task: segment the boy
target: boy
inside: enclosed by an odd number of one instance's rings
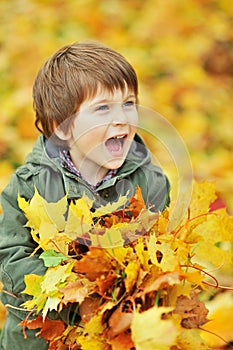
[[[47,345],[42,339],[35,337],[35,332],[27,331],[28,338],[24,340],[21,328],[17,325],[28,315],[19,308],[26,296],[20,293],[25,289],[24,276],[31,273],[43,275],[45,271],[42,260],[38,258],[39,253],[29,257],[36,247],[25,225],[27,220],[18,206],[17,199],[19,194],[27,200],[31,199],[36,188],[46,200],[55,202],[68,193],[68,201],[80,198],[84,193],[95,200],[95,205],[116,201],[120,194],[124,195],[128,192],[129,197],[133,195],[138,184],[141,188],[145,203],[160,211],[168,204],[169,186],[167,179],[160,168],[152,165],[149,153],[141,138],[136,134],[137,120],[138,85],[136,73],[133,68],[120,54],[101,44],[92,42],[83,42],[64,47],[59,50],[46,61],[36,77],[33,89],[34,108],[36,113],[36,126],[42,133],[25,162],[16,172],[2,194],[2,204],[3,212],[0,223],[0,246],[1,278],[3,285],[2,302],[9,305],[7,317],[1,339],[1,350],[20,349],[28,350],[47,349]]]

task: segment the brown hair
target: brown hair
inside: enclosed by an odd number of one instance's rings
[[[120,54],[108,47],[97,42],[81,42],[65,46],[60,49],[51,56],[44,64],[38,73],[33,86],[33,104],[36,114],[36,119],[35,124],[38,130],[42,132],[47,138],[52,135],[56,126],[61,125],[64,132],[68,131],[72,118],[79,109],[81,103],[90,98],[95,96],[99,87],[107,90],[113,93],[115,89],[120,89],[123,91],[126,87],[135,94],[137,99],[138,93],[138,86],[137,77],[134,69],[126,59]]]

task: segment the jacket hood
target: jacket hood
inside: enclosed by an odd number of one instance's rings
[[[26,164],[37,167],[44,167],[42,166],[51,167],[55,171],[61,172],[61,161],[59,155],[60,148],[52,143],[42,135],[40,135],[35,144],[31,153],[27,156],[26,160]],[[124,163],[118,171],[118,175],[124,173],[124,175],[130,174],[133,171],[140,167],[150,163],[151,161],[151,156],[145,144],[141,138],[138,134],[136,134],[133,141]]]

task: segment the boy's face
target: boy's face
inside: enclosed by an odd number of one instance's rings
[[[136,107],[136,96],[125,88],[125,93],[118,89],[112,94],[106,91],[102,91],[93,98],[85,101],[80,107],[80,111],[75,118],[70,131],[69,142],[71,158],[76,166],[84,177],[91,182],[98,182],[107,173],[109,169],[118,169],[123,163],[126,157],[135,134],[138,120],[138,115]],[[93,175],[96,180],[90,179]]]

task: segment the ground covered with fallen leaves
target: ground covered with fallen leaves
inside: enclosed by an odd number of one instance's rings
[[[31,90],[35,75],[44,60],[60,46],[79,40],[96,39],[106,43],[126,56],[136,69],[140,84],[140,105],[157,111],[173,124],[187,147],[192,165],[194,178],[200,182],[207,180],[215,183],[218,198],[212,208],[227,207],[227,213],[233,214],[233,158],[232,97],[233,75],[233,35],[232,28],[233,8],[230,0],[126,0],[77,0],[64,1],[60,0],[14,0],[10,1],[2,0],[0,4],[0,39],[1,47],[0,70],[1,81],[0,92],[0,192],[7,183],[14,169],[23,162],[38,135],[34,127],[34,115],[32,107]],[[220,292],[219,287],[200,293],[209,312],[207,317],[216,321],[204,323],[202,327],[219,334],[228,341],[233,341],[232,294],[228,291]],[[198,244],[195,253],[203,254],[204,264],[201,268],[205,268],[205,247],[210,249],[209,253],[213,260],[219,258],[214,273],[220,284],[224,286],[232,285],[232,265],[225,263],[225,254],[216,255],[214,250],[218,248],[218,243],[211,241],[214,229],[208,223],[208,227],[196,226],[205,231],[208,238],[205,244]],[[171,156],[145,132],[144,138],[168,175],[172,184],[172,192],[176,193],[177,179],[176,167],[171,161]],[[141,301],[129,302],[128,309],[134,312],[126,312],[128,318],[135,316],[135,320],[128,320],[132,334],[137,334],[134,327],[138,316],[150,317],[150,312],[156,313],[155,308],[145,308],[142,291]],[[128,288],[127,293],[132,294],[130,284],[135,281],[133,275],[131,282],[125,277],[125,271],[119,269],[119,293]],[[225,343],[216,337],[212,337],[205,332],[203,337],[208,340],[211,347],[223,349]],[[158,295],[155,306],[170,307],[164,295],[163,287],[160,298],[156,289],[150,293]],[[134,246],[127,249],[133,251],[133,262],[138,265],[142,258]],[[179,310],[176,315],[168,313],[167,319],[163,319],[166,325],[174,321],[174,317],[183,318]],[[186,328],[182,340],[188,334],[196,339],[197,330]],[[161,267],[165,255],[162,250],[158,250],[161,256],[156,258],[160,266],[156,266],[155,270]],[[183,226],[175,237],[174,242],[186,235]],[[80,262],[97,253],[91,251],[80,256]],[[148,248],[152,243],[145,236],[140,244]],[[5,320],[5,309],[0,305],[1,323]],[[230,254],[229,246],[226,242],[221,245],[225,252]],[[155,244],[165,247],[166,241],[159,242],[155,234]],[[119,259],[119,264],[125,265],[128,255]],[[110,261],[111,268],[116,267],[116,259],[112,257]],[[160,225],[164,224],[166,215],[172,215],[164,213],[160,219]],[[166,280],[170,292],[179,285],[175,283],[171,288]],[[198,232],[198,236],[191,239],[202,239],[203,232]],[[139,350],[141,340],[133,338]],[[114,310],[107,306],[104,316]],[[198,288],[202,288],[204,283],[196,281]],[[199,275],[198,269],[193,268],[193,274]],[[161,316],[158,312],[153,318],[158,320]],[[149,128],[154,129],[153,117]],[[188,283],[186,277],[178,281]],[[182,345],[184,349],[191,349],[186,345]],[[216,217],[208,215],[208,220]],[[223,215],[224,209],[217,212]],[[190,218],[196,214],[191,211]],[[144,256],[150,250],[144,250]],[[213,271],[208,266],[206,271]],[[149,277],[149,270],[144,271]],[[119,343],[115,348],[120,349]],[[140,307],[143,313],[139,313]]]

